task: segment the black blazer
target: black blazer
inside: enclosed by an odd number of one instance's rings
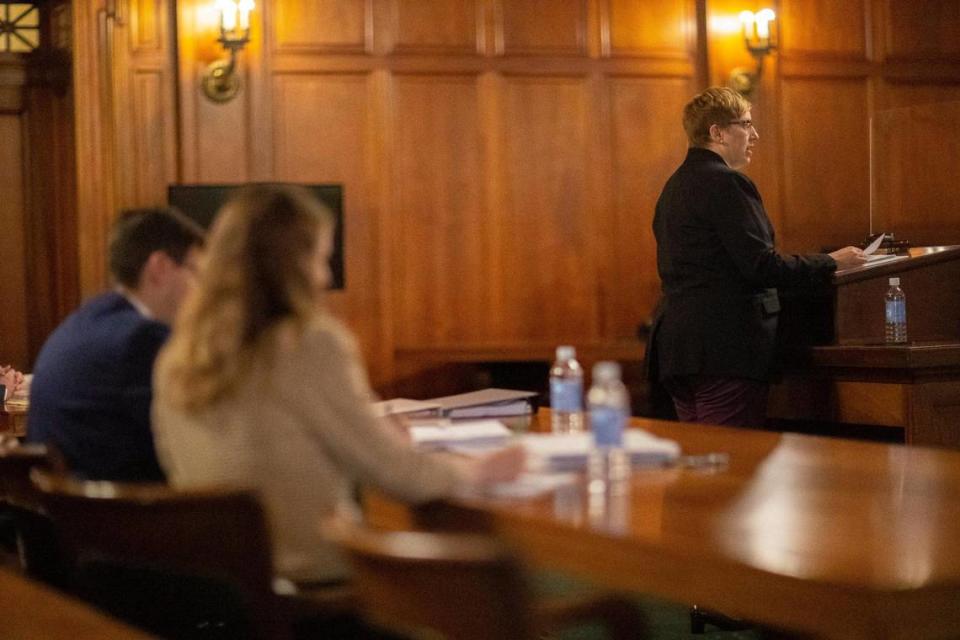
[[[746,176],[730,168],[718,154],[703,148],[690,148],[683,164],[668,180],[657,202],[653,226],[657,242],[657,263],[664,296],[652,328],[649,360],[661,379],[680,376],[700,375],[769,380],[773,367],[779,306],[777,288],[826,285],[837,264],[829,255],[783,256],[774,250],[774,232],[754,183]]]

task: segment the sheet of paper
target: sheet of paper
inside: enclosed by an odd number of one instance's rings
[[[875,254],[867,256],[867,264],[872,264],[882,262],[886,262],[895,260],[899,258],[905,258],[909,256],[899,256],[892,254]]]
[[[505,442],[513,433],[502,423],[496,420],[478,420],[476,421],[458,422],[447,424],[427,424],[411,426],[409,430],[411,439],[416,446],[435,448],[451,445],[465,445],[469,443],[488,443]]]
[[[592,446],[592,436],[586,432],[581,434],[526,434],[519,439],[527,451],[529,458],[528,467],[532,469],[567,470],[581,469],[585,466]],[[640,429],[629,429],[624,434],[623,444],[633,464],[641,464],[670,463],[680,455],[680,447],[675,441],[657,437]]]
[[[864,254],[868,256],[872,255],[879,247],[882,243],[882,242],[886,234],[880,234],[877,238],[872,241],[864,250]]]
[[[495,484],[484,488],[483,493],[494,497],[505,498],[532,498],[549,493],[561,487],[577,481],[577,475],[569,473],[552,474],[538,473],[523,473],[515,481]]]

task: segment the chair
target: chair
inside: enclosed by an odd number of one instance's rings
[[[65,570],[52,524],[41,504],[39,495],[29,478],[30,470],[35,467],[50,468],[57,465],[45,445],[20,445],[14,437],[0,441],[0,502],[11,517],[16,543],[20,569],[28,576],[55,586],[62,586]]]
[[[401,531],[381,531],[335,519],[325,524],[324,533],[344,550],[351,561],[355,572],[354,585],[361,610],[376,624],[416,638],[440,636],[458,640],[529,640],[564,625],[592,619],[606,623],[614,638],[640,638],[644,627],[640,611],[628,600],[613,596],[541,604],[534,601],[527,588],[520,563],[501,543],[486,535]]]
[[[178,491],[161,484],[136,484],[78,480],[37,469],[30,474],[59,532],[67,557],[74,561],[74,586],[78,595],[143,628],[168,637],[290,638],[294,615],[335,616],[351,608],[350,594],[343,591],[326,592],[324,600],[281,596],[275,593],[270,541],[263,509],[253,492],[229,489]]]

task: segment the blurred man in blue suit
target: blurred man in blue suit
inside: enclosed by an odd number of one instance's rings
[[[86,478],[125,481],[160,481],[164,479],[155,454],[150,426],[153,363],[158,352],[170,333],[170,325],[181,302],[196,277],[204,231],[175,209],[158,208],[123,211],[112,229],[109,247],[109,266],[115,289],[89,300],[67,318],[48,338],[34,366],[28,421],[28,441],[52,444],[61,452],[72,471]]]

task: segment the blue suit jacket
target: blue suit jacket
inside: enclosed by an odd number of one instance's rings
[[[106,293],[87,302],[67,318],[50,336],[39,354],[33,373],[28,420],[28,440],[32,442],[50,442],[60,449],[75,472],[92,479],[132,481],[156,481],[165,479],[156,457],[150,425],[150,408],[152,397],[152,370],[157,353],[169,335],[169,328],[162,323],[145,318],[119,293]]]

